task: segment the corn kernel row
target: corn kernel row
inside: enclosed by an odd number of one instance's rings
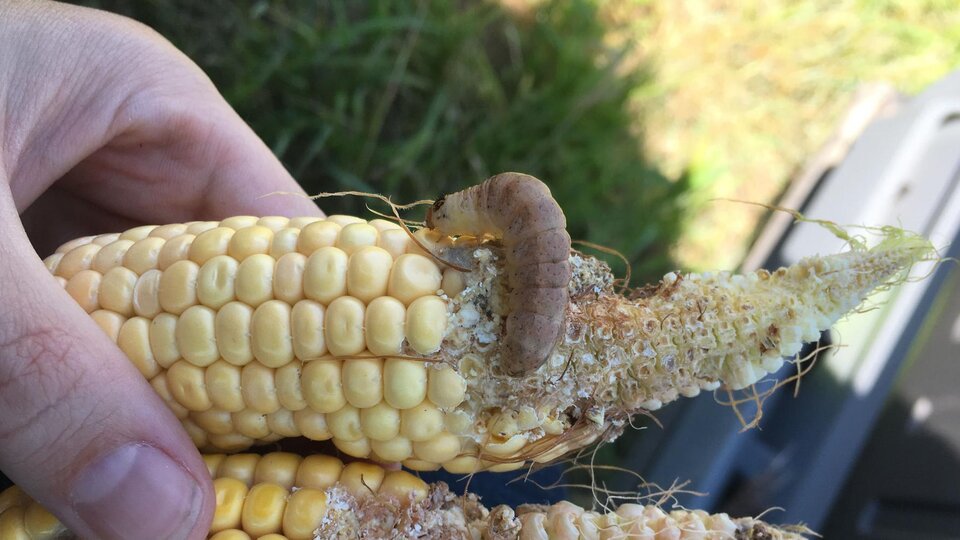
[[[319,455],[303,457],[288,453],[277,452],[268,454],[204,455],[204,459],[214,484],[216,506],[208,537],[212,540],[306,540],[325,537],[333,531],[365,538],[419,538],[428,522],[433,528],[431,537],[515,538],[521,540],[598,540],[622,538],[692,540],[783,540],[804,538],[800,533],[784,530],[750,518],[734,519],[727,515],[685,510],[665,511],[653,505],[623,504],[613,512],[597,513],[564,501],[551,506],[525,506],[515,511],[503,505],[488,511],[471,495],[456,498],[441,484],[430,486],[412,474],[402,471],[390,471],[366,462],[345,463],[334,457]],[[0,494],[0,538],[7,540],[50,540],[69,537],[69,533],[56,518],[14,486]],[[382,519],[363,519],[363,507],[370,504],[386,508],[391,515],[376,514]],[[417,516],[404,522],[407,512]]]

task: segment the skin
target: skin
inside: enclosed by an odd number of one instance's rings
[[[84,538],[204,538],[214,507],[213,489],[197,450],[142,376],[46,271],[40,260],[62,242],[81,235],[117,231],[139,224],[222,218],[229,215],[322,215],[310,201],[296,197],[259,197],[274,191],[296,192],[300,189],[267,147],[228,105],[198,67],[155,32],[128,19],[93,10],[45,2],[0,0],[0,287],[0,469]],[[182,490],[154,490],[148,508],[127,497],[90,498],[88,471],[100,481],[111,476],[89,466],[120,448],[144,448],[176,465],[188,482]],[[124,490],[152,489],[134,474],[124,480]]]

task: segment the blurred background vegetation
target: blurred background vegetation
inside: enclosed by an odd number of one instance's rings
[[[531,173],[548,182],[567,214],[572,236],[613,247],[628,256],[638,280],[650,280],[672,268],[735,268],[761,218],[759,209],[711,200],[722,197],[774,203],[794,169],[827,138],[860,82],[885,79],[907,93],[918,90],[959,64],[960,54],[960,7],[952,0],[744,0],[629,0],[373,1],[87,0],[82,3],[131,16],[155,28],[200,64],[236,109],[268,143],[308,191],[361,190],[390,194],[398,203],[437,196],[509,169]],[[327,199],[321,203],[328,212],[361,212],[364,202],[354,199]]]
[[[263,1],[95,0],[88,4],[128,15],[157,29],[203,67],[232,105],[270,145],[308,192],[359,190],[385,193],[398,202],[436,197],[506,170],[527,172],[546,180],[566,211],[572,237],[603,243],[624,252],[641,274],[656,275],[671,267],[667,251],[682,229],[687,183],[683,176],[670,180],[645,159],[641,137],[643,121],[631,106],[634,93],[652,84],[643,66],[626,67],[629,47],[610,47],[606,42],[607,29],[593,1],[550,2],[522,14],[491,2],[391,1],[267,2]],[[363,212],[364,199],[346,198],[320,201],[326,212]]]

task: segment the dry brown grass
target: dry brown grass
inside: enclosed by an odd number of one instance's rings
[[[634,39],[643,61],[653,64],[657,91],[636,96],[636,104],[643,113],[649,153],[671,176],[690,171],[704,201],[720,197],[774,203],[793,171],[828,138],[861,82],[888,81],[904,93],[914,93],[960,65],[960,4],[950,1],[728,0],[623,0],[605,2],[605,11],[613,25],[621,29],[614,39]],[[761,209],[724,202],[707,202],[690,223],[675,253],[678,263],[687,268],[733,268],[739,263],[761,215]]]

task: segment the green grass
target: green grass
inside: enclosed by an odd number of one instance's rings
[[[150,0],[132,3],[115,0],[91,0],[88,4],[126,14],[151,25],[183,50],[207,72],[227,99],[266,141],[308,191],[358,190],[381,192],[399,202],[436,197],[508,170],[527,172],[546,181],[565,210],[572,237],[610,246],[626,254],[640,278],[653,278],[672,268],[667,251],[679,236],[684,218],[686,179],[670,181],[645,159],[640,129],[644,122],[631,105],[631,95],[652,83],[642,66],[623,64],[631,50],[605,44],[606,30],[597,17],[598,5],[587,0],[546,2],[519,17],[490,2],[289,2]],[[364,206],[360,200],[328,199],[320,203],[329,212],[361,212]]]

